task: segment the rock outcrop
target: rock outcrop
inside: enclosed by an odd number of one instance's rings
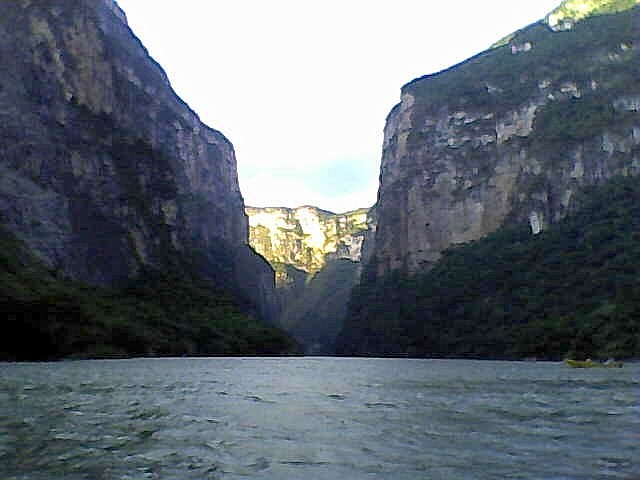
[[[365,260],[375,226],[375,220],[368,209],[336,214],[308,206],[293,209],[246,207],[250,228],[250,243],[255,250],[266,258],[276,271],[276,290],[279,307],[276,324],[294,337],[308,354],[330,354],[334,352],[336,338],[341,328],[351,290],[359,278],[361,261]]]
[[[19,0],[3,3],[0,21],[0,57],[4,60],[0,77],[0,214],[1,222],[29,246],[49,267],[69,277],[101,285],[118,285],[137,275],[144,267],[163,267],[174,258],[201,255],[203,273],[239,294],[252,298],[261,314],[270,311],[266,302],[273,290],[273,271],[249,249],[247,220],[237,178],[236,161],[231,143],[219,132],[204,125],[197,116],[173,91],[165,74],[128,27],[125,15],[113,0]]]
[[[296,208],[265,208],[247,207],[246,212],[249,218],[249,237],[251,246],[273,265],[288,265],[312,274],[324,267],[328,261],[339,259],[347,259],[357,263],[361,260],[363,243],[370,230],[372,221],[366,208],[339,214],[321,210],[315,207],[305,206]],[[277,277],[278,286],[286,284],[286,279]]]
[[[640,85],[637,81],[640,64],[638,49],[640,14],[638,7],[614,15],[580,16],[569,23],[567,15],[580,2],[570,1],[547,19],[554,23],[540,22],[518,32],[498,46],[446,71],[414,80],[402,88],[402,102],[391,111],[385,128],[373,263],[375,273],[380,277],[394,270],[415,274],[434,265],[446,248],[484,237],[509,221],[527,220],[534,235],[540,233],[576,207],[576,192],[585,186],[600,184],[617,175],[630,176],[640,174]],[[619,10],[612,5],[630,2],[591,2],[591,14]],[[557,28],[561,18],[564,28]]]

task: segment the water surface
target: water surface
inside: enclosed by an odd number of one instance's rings
[[[408,480],[501,479],[640,479],[640,364],[629,364],[621,369],[570,369],[559,363],[386,359],[309,358],[263,359],[215,358],[211,359],[151,359],[23,364],[0,364],[0,478],[4,480],[157,479],[296,479],[315,480],[404,479]]]

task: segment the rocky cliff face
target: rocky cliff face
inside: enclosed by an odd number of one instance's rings
[[[363,244],[371,225],[371,220],[366,209],[339,214],[324,211],[314,207],[306,206],[293,209],[285,208],[261,208],[247,207],[246,212],[249,218],[250,233],[249,237],[251,246],[273,265],[288,265],[312,274],[324,267],[328,261],[341,258],[357,262],[361,261]],[[286,278],[277,278],[278,284],[283,284]]]
[[[332,354],[335,350],[335,340],[342,327],[342,322],[347,310],[347,304],[351,290],[359,278],[361,261],[365,261],[371,237],[375,228],[375,219],[369,210],[365,209],[339,214],[324,211],[313,207],[306,206],[293,209],[283,208],[246,208],[250,227],[250,242],[254,249],[264,256],[276,271],[277,298],[279,307],[276,323],[296,339],[308,354]]]
[[[640,174],[640,84],[636,81],[640,66],[638,50],[640,11],[638,7],[613,15],[570,17],[579,2],[596,13],[621,9],[637,2],[583,2],[569,1],[545,21],[519,31],[497,47],[441,73],[414,80],[402,89],[402,101],[389,115],[385,130],[373,262],[378,276],[399,269],[411,274],[434,265],[445,248],[483,237],[508,221],[527,220],[534,235],[563,218],[575,207],[576,192],[586,185],[599,184],[617,175],[627,176]]]
[[[249,250],[247,221],[237,179],[236,161],[231,143],[219,132],[204,125],[195,113],[173,92],[165,74],[126,25],[126,17],[113,0],[17,0],[3,4],[0,20],[0,58],[4,59],[0,77],[0,215],[3,223],[29,246],[47,265],[69,276],[97,284],[116,285],[138,274],[144,266],[163,266],[175,255],[187,256],[196,251],[207,257],[202,269],[214,279],[233,285],[255,299],[269,296],[274,274],[267,264]],[[244,276],[252,278],[250,286],[243,281]]]

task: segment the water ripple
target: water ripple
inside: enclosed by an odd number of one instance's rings
[[[44,364],[0,364],[0,478],[12,480],[160,479],[164,480],[315,479],[473,480],[514,479],[627,479],[640,477],[638,431],[640,416],[638,400],[640,366],[635,364],[609,371],[574,372],[562,364],[354,359],[164,359]]]

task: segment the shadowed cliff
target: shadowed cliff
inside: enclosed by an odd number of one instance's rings
[[[58,277],[110,288],[124,288],[134,279],[172,268],[200,276],[206,281],[231,294],[244,313],[269,320],[273,313],[274,272],[269,265],[248,246],[248,227],[238,183],[235,155],[231,143],[219,132],[203,124],[195,113],[174,93],[165,74],[128,27],[125,16],[113,0],[20,0],[3,3],[0,21],[0,56],[3,66],[0,75],[0,222],[37,260]]]

